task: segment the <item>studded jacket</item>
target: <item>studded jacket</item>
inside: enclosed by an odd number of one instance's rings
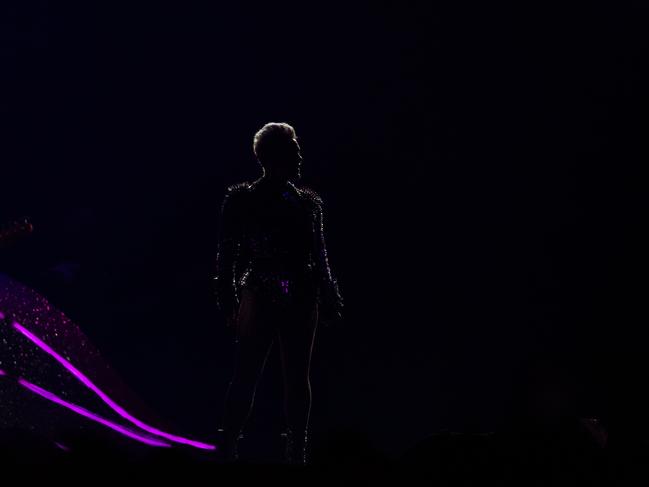
[[[220,232],[216,266],[216,286],[217,306],[228,317],[238,306],[241,290],[245,287],[251,287],[261,292],[271,301],[280,306],[289,306],[303,300],[314,299],[318,301],[320,312],[325,316],[332,316],[342,312],[343,302],[336,279],[332,275],[328,260],[323,227],[323,201],[313,190],[288,183],[280,186],[269,184],[262,178],[252,182],[244,182],[228,187],[221,208]]]

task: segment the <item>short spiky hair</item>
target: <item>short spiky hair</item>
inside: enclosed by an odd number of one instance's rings
[[[253,150],[256,156],[260,161],[265,158],[266,155],[272,152],[275,147],[283,142],[296,138],[296,134],[294,128],[287,123],[281,122],[272,122],[264,125],[255,135],[253,141]]]

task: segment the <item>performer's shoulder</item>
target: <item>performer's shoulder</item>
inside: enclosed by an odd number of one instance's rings
[[[323,206],[323,200],[317,192],[311,188],[306,186],[302,186],[297,188],[299,193],[304,199],[313,204],[317,206]]]
[[[231,185],[226,188],[226,195],[230,196],[231,195],[237,195],[245,193],[249,191],[251,187],[251,182],[247,181],[242,182]]]
[[[250,193],[251,183],[247,181],[234,184],[227,187],[225,193],[223,201],[223,207],[228,206],[229,208],[233,208],[241,206],[246,199],[246,195]]]

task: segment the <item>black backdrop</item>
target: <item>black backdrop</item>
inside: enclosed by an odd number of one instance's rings
[[[321,332],[315,349],[313,425],[319,432],[347,426],[359,431],[381,448],[397,452],[437,430],[488,431],[500,428],[511,415],[516,396],[530,386],[537,365],[551,363],[576,388],[580,415],[610,416],[621,410],[630,418],[643,407],[646,247],[646,197],[639,169],[647,159],[647,7],[640,1],[527,6],[443,3],[380,7],[377,3],[175,2],[54,2],[27,0],[1,3],[2,107],[1,211],[4,221],[27,214],[37,229],[32,237],[3,255],[4,270],[47,295],[80,325],[138,395],[180,431],[205,437],[217,423],[231,366],[232,338],[214,309],[211,288],[220,202],[226,185],[259,175],[251,150],[252,134],[267,121],[287,121],[296,127],[305,159],[304,182],[325,197],[329,255],[347,304],[345,325]],[[276,355],[258,395],[253,426],[259,429],[282,417]]]

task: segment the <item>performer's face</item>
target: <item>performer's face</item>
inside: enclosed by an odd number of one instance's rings
[[[271,165],[274,174],[284,179],[291,181],[296,181],[300,179],[301,175],[301,165],[303,161],[299,144],[297,140],[294,138],[277,148],[277,152],[275,153],[273,158],[276,162]]]
[[[299,144],[295,138],[291,142],[291,147],[292,147],[289,159],[290,161],[290,165],[289,172],[292,172],[293,176],[288,178],[291,180],[299,180],[301,176],[301,166],[303,161]]]

